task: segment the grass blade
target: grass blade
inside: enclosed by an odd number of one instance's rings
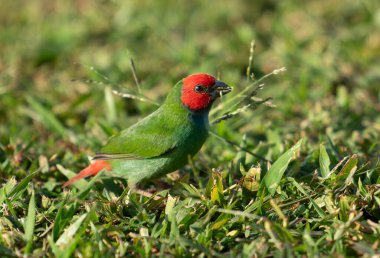
[[[52,251],[55,257],[59,258],[63,257],[64,251],[63,251],[60,249],[58,247],[55,243],[52,237],[50,236],[49,235],[48,240],[49,244]]]
[[[7,195],[9,198],[13,198],[22,191],[24,191],[28,185],[29,183],[33,178],[40,170],[39,168],[38,170],[32,173],[23,179],[17,186],[13,188],[9,194]]]
[[[101,172],[99,172],[92,178],[91,179],[82,190],[75,195],[75,198],[82,199],[82,200],[86,198],[87,195],[92,188],[95,183],[98,179],[98,178],[102,176],[103,173]]]
[[[74,223],[69,226],[59,238],[56,243],[57,246],[64,246],[68,244],[74,237],[76,233],[85,219],[86,219],[88,213],[84,213],[86,214],[82,214]]]
[[[321,209],[315,201],[311,197],[303,188],[303,187],[292,178],[289,178],[289,179],[298,190],[307,197],[312,204],[315,209],[320,217],[323,218],[326,216],[325,212]]]
[[[108,123],[109,121],[112,125],[116,120],[117,122],[117,114],[115,100],[112,93],[112,89],[110,87],[106,87],[104,90],[104,93],[107,112],[106,111],[107,115]]]
[[[24,254],[29,254],[32,249],[33,242],[33,238],[35,223],[36,211],[35,194],[33,190],[32,193],[29,204],[27,217],[25,221],[24,228],[25,233],[24,236],[25,240],[27,244],[25,248]]]
[[[30,96],[27,96],[26,99],[29,104],[34,110],[37,114],[43,124],[47,126],[50,129],[54,131],[62,136],[65,136],[67,131],[66,130],[66,129],[57,118],[52,111],[51,111],[45,107],[36,100]]]
[[[273,194],[282,178],[285,171],[296,152],[300,149],[302,142],[303,139],[301,139],[291,148],[276,160],[269,170],[265,175],[261,184],[263,184],[269,192],[271,194]]]
[[[330,169],[329,167],[331,162],[325,147],[322,143],[320,146],[319,153],[319,162],[321,174],[323,177],[323,178],[327,179],[328,178],[330,173]]]

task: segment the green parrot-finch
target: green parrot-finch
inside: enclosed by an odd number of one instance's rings
[[[187,163],[189,157],[194,156],[200,149],[208,136],[209,126],[208,115],[212,104],[218,97],[231,91],[230,87],[208,74],[192,74],[177,83],[167,97],[164,103],[154,112],[140,121],[110,138],[104,147],[93,158],[94,162],[84,169],[77,175],[64,184],[65,187],[82,178],[95,175],[102,170],[108,171],[110,176],[126,178],[130,187],[134,188],[141,182],[156,178],[179,169]]]

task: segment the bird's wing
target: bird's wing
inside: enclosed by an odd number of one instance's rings
[[[111,138],[105,146],[101,150],[101,152],[95,155],[93,159],[100,159],[104,160],[113,159],[143,159],[157,157],[169,153],[177,147],[178,141],[178,124],[174,118],[174,120],[168,117],[158,110],[149,116],[127,129],[121,132],[117,135]]]

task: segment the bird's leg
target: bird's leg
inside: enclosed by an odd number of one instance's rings
[[[164,197],[160,197],[147,191],[143,190],[138,188],[136,184],[132,182],[128,182],[128,186],[132,192],[136,193],[143,196],[154,199],[155,200],[160,200]]]
[[[153,180],[154,184],[160,188],[162,189],[160,190],[165,190],[171,188],[171,185],[163,181],[159,180]],[[157,187],[156,188],[157,190]]]
[[[163,197],[158,196],[147,191],[140,189],[136,189],[132,191],[138,194],[146,197],[151,198],[155,200],[161,200]]]

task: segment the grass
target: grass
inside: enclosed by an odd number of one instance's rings
[[[0,193],[0,257],[118,257],[129,256],[152,257],[227,256],[231,257],[298,256],[372,257],[380,254],[380,93],[379,88],[380,4],[375,0],[351,1],[324,0],[300,3],[292,0],[279,2],[257,1],[220,1],[216,3],[201,1],[177,2],[143,1],[113,2],[80,0],[75,2],[32,1],[25,3],[10,1],[1,4],[0,13]],[[234,87],[234,92],[224,98],[219,107],[214,108],[211,119],[223,118],[211,127],[213,132],[199,154],[184,169],[161,179],[171,188],[157,190],[162,200],[150,199],[130,192],[124,180],[105,179],[102,175],[80,182],[69,190],[61,187],[68,178],[88,164],[87,156],[92,154],[113,134],[152,112],[178,80],[188,74],[201,71],[215,74]],[[260,82],[260,78],[282,67],[286,67],[286,72],[270,76]],[[146,101],[119,97],[113,91],[142,98]],[[135,83],[133,70],[138,77],[139,87]],[[240,92],[256,94],[253,99]],[[147,184],[145,189],[154,189],[154,184]],[[249,46],[254,39],[256,48]]]

